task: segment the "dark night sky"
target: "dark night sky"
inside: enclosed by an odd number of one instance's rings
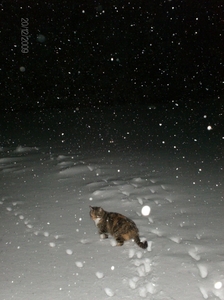
[[[67,1],[58,3],[51,1],[41,1],[28,5],[28,1],[3,1],[1,7],[2,39],[3,43],[1,49],[3,60],[1,71],[1,95],[2,107],[21,109],[28,108],[60,106],[60,107],[100,105],[128,104],[155,104],[169,102],[173,99],[181,99],[196,102],[218,99],[222,96],[223,76],[223,34],[222,30],[224,25],[222,1],[161,1],[157,0],[139,1]],[[29,18],[29,53],[21,53],[21,18]],[[21,67],[25,67],[25,71],[21,71]]]

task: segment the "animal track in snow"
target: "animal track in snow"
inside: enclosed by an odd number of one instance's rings
[[[70,249],[66,249],[66,253],[69,255],[72,255],[73,253],[74,252]]]
[[[150,223],[154,223],[153,219],[150,217],[148,217],[148,219]]]
[[[129,197],[130,195],[131,194],[127,191],[121,191],[122,194]]]
[[[206,290],[202,287],[199,288],[201,292],[204,299],[208,299],[208,294]]]
[[[31,224],[25,224],[25,221],[24,224],[28,227],[26,228],[32,229],[33,227],[33,225]]]
[[[129,258],[130,258],[134,257],[135,253],[135,249],[129,249]]]
[[[147,275],[151,270],[151,260],[147,258],[143,259],[137,259],[134,261],[134,265],[137,266],[137,271],[139,276],[142,277]]]
[[[146,287],[140,287],[139,290],[139,296],[143,298],[146,298],[147,294],[147,290]]]
[[[146,284],[146,288],[149,293],[151,294],[155,294],[156,292],[156,285],[154,283],[150,282]]]
[[[206,278],[208,274],[208,271],[206,266],[202,264],[197,264],[201,278]]]
[[[148,257],[144,257],[145,253],[144,251],[136,250],[132,248],[133,249],[129,249],[128,256],[131,260],[132,263],[135,267],[136,276],[133,277],[128,280],[128,285],[131,290],[133,290],[138,289],[138,293],[141,298],[146,298],[148,293],[152,293],[151,294],[155,292],[154,286],[151,282],[149,286],[149,282],[149,278],[148,275],[153,272],[152,271],[152,261]],[[152,241],[148,242],[148,251],[151,251],[152,245]],[[132,259],[136,256],[138,258],[134,259]],[[148,282],[146,285],[144,282]],[[146,281],[146,277],[147,275],[147,279]]]
[[[64,236],[56,234],[55,236],[54,234],[54,238],[57,240],[63,237]]]
[[[152,251],[152,241],[148,241],[148,248],[147,249],[149,252]]]
[[[160,230],[156,228],[157,229],[151,229],[150,232],[160,237],[164,236],[163,235],[163,234]]]
[[[23,204],[25,202],[19,201],[15,201],[11,203],[13,204],[11,205],[15,206]]]
[[[131,185],[135,188],[139,187],[138,186],[137,184],[131,183]]]
[[[142,258],[143,253],[141,251],[137,251],[136,255],[138,259],[139,257],[139,259]]]
[[[25,226],[26,225],[28,225],[30,221],[27,219],[24,221]]]
[[[137,271],[139,276],[142,277],[146,275],[145,272],[144,265],[141,265],[137,267]]]
[[[131,279],[129,279],[129,287],[132,289],[136,289],[136,282]]]
[[[164,203],[164,201],[162,200],[154,200],[154,203],[158,205],[159,206],[163,205]]]
[[[134,278],[129,279],[129,287],[132,289],[136,289],[137,285],[137,281],[138,282],[140,278],[137,276],[132,277]]]
[[[200,234],[196,234],[196,237],[199,241],[201,239],[202,235]]]
[[[10,213],[16,217],[17,219],[18,217],[18,221],[22,221],[25,227],[31,235],[32,236],[36,236],[48,238],[51,236],[49,232],[44,230],[40,225],[39,229],[38,226],[34,226],[30,220],[18,209],[19,205],[24,203],[21,201],[15,201],[11,203],[11,206],[8,205],[10,205],[9,202],[7,207],[5,207],[6,211]],[[52,248],[54,248],[56,247],[56,243],[52,241],[47,244],[47,245]],[[72,255],[73,254],[73,250],[69,249],[67,249],[66,252],[68,255]],[[57,240],[63,236],[61,235],[56,234],[55,236],[54,234],[54,239]],[[77,266],[81,268],[83,265],[81,266],[82,263],[77,262]],[[86,243],[89,241],[82,239],[84,240],[81,240],[82,243]],[[3,198],[2,198],[2,203],[3,205],[6,198]],[[19,222],[15,223],[17,224],[21,223]],[[10,197],[6,197],[8,198],[12,199]],[[17,212],[16,210],[17,208]]]
[[[173,200],[167,197],[164,199],[166,200],[170,203],[173,203]]]
[[[83,263],[79,261],[75,262],[75,263],[77,267],[82,268],[83,267]]]
[[[173,237],[169,237],[170,240],[174,242],[179,244],[180,243],[182,239],[181,238],[176,236],[171,236]]]
[[[104,276],[103,272],[99,272],[99,271],[95,273],[96,277],[99,279],[103,278]]]
[[[90,242],[90,240],[88,239],[82,239],[79,241],[83,244],[89,244]]]
[[[94,169],[94,167],[89,165],[86,167],[91,171],[95,170]]]
[[[147,297],[147,293],[150,293],[152,295],[156,293],[157,292],[156,287],[156,285],[154,283],[150,282],[149,281],[146,285],[139,288],[139,296],[143,298],[146,298]]]
[[[199,254],[197,252],[198,250],[195,246],[195,248],[188,251],[188,253],[194,260],[199,261],[201,258]]]
[[[102,195],[104,192],[100,190],[97,190],[93,192],[93,195],[96,196]]]
[[[151,271],[151,260],[147,258],[146,258],[143,263],[144,263],[145,272],[148,273]]]
[[[156,293],[157,292],[156,287],[156,285],[154,283],[150,282],[146,284],[146,285],[139,288],[139,296],[143,298],[146,298],[148,293],[150,293],[152,295]]]
[[[109,288],[105,288],[104,290],[107,295],[107,296],[111,297],[115,295],[114,294],[113,290]]]
[[[137,199],[140,205],[143,205],[143,199],[139,197],[137,197]]]

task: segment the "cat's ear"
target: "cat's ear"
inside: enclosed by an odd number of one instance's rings
[[[104,210],[100,207],[99,210],[101,212]]]
[[[93,207],[89,205],[90,209],[93,210]]]

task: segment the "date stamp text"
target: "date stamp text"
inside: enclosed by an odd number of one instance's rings
[[[27,18],[21,18],[21,52],[24,53],[29,53],[29,19]]]

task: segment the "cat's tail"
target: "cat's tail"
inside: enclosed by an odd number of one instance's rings
[[[139,236],[136,236],[134,240],[137,245],[143,249],[145,249],[149,246],[148,245],[147,241],[141,242],[139,238]]]

